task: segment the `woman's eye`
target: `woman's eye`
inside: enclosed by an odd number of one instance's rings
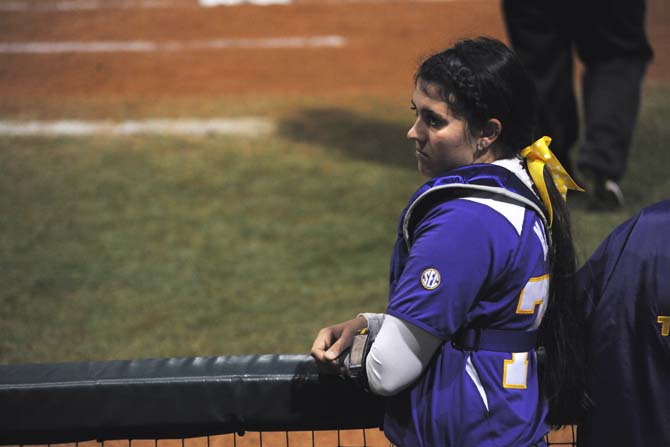
[[[446,125],[446,121],[433,113],[429,111],[423,111],[419,113],[416,106],[413,103],[410,108],[415,114],[417,116],[421,116],[422,121],[429,127],[438,128],[444,127]]]
[[[431,115],[426,118],[426,121],[429,126],[432,127],[436,128],[443,127],[445,124],[444,120],[441,119]]]

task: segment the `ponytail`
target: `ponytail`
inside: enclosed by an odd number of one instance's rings
[[[585,319],[575,285],[576,257],[572,238],[569,211],[553,180],[549,169],[545,166],[543,174],[553,208],[552,239],[551,276],[548,306],[540,330],[540,344],[544,350],[545,359],[541,380],[543,390],[549,404],[548,423],[553,426],[561,426],[574,422],[575,415],[583,412],[586,396],[584,395],[586,362],[585,349],[586,342]]]

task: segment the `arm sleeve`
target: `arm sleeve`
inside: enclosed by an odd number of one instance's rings
[[[357,316],[363,316],[367,320],[368,324],[368,330],[373,340],[379,332],[384,320],[385,315],[382,313],[361,313]]]
[[[414,325],[398,318],[386,315],[380,330],[375,339],[366,360],[366,368],[369,386],[373,393],[385,396],[396,394],[411,384],[417,379],[428,364],[435,352],[442,343],[441,339]]]

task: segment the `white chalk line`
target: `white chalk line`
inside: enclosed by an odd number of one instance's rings
[[[128,136],[142,134],[180,135],[222,135],[261,136],[269,134],[275,131],[276,125],[274,121],[266,118],[247,117],[247,118],[213,119],[162,119],[132,120],[116,122],[108,120],[94,121],[68,120],[44,121],[0,121],[0,136],[66,136],[75,137],[100,135],[119,136]]]
[[[158,9],[163,8],[198,7],[208,8],[222,6],[233,6],[247,4],[263,6],[276,5],[290,5],[296,3],[387,3],[409,2],[413,3],[436,2],[466,2],[474,0],[306,0],[202,0],[189,2],[184,0],[68,0],[52,1],[9,0],[0,2],[0,12],[58,12],[112,9]]]
[[[39,2],[33,1],[10,0],[10,1],[0,1],[0,11],[10,12],[33,11],[80,11],[104,9],[152,9],[186,7],[198,7],[232,6],[243,4],[266,5],[287,5],[292,3],[292,0],[202,0],[190,2],[182,0],[77,0],[43,1]]]
[[[201,50],[248,49],[290,49],[297,48],[342,47],[347,44],[346,38],[336,35],[309,37],[249,38],[237,38],[206,40],[157,42],[153,41],[101,41],[79,42],[75,41],[53,42],[0,42],[0,54],[41,54],[64,53],[99,53],[132,52],[136,53],[149,52],[175,52]]]
[[[190,6],[182,0],[75,0],[47,1],[32,1],[12,0],[0,2],[0,11],[9,12],[18,12],[27,11],[42,12],[65,11],[80,11],[104,9],[147,9],[170,8]]]
[[[199,6],[207,8],[211,7],[224,6],[234,6],[244,4],[251,4],[260,6],[279,5],[289,5],[293,3],[292,0],[199,0],[198,2]]]

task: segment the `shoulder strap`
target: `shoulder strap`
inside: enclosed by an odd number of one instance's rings
[[[505,200],[511,201],[534,211],[542,221],[545,229],[547,242],[551,247],[551,235],[549,229],[546,208],[537,196],[512,172],[500,166],[488,164],[466,166],[450,171],[449,175],[432,179],[419,190],[407,208],[402,222],[404,239],[408,249],[411,248],[416,227],[431,209],[446,201],[461,197],[470,197],[482,192],[496,195]],[[538,331],[503,330],[474,327],[464,327],[452,336],[451,343],[453,348],[465,351],[473,351],[482,350],[504,352],[525,352],[535,349],[537,344]]]
[[[479,164],[466,166],[450,171],[450,175],[433,179],[423,187],[423,190],[408,206],[403,219],[403,234],[407,247],[410,248],[413,241],[414,232],[418,224],[430,210],[439,204],[455,198],[472,196],[479,192],[491,193],[515,202],[534,211],[543,222],[547,238],[548,244],[551,245],[551,236],[548,230],[549,229],[546,209],[538,197],[512,172],[500,166],[489,164]]]

